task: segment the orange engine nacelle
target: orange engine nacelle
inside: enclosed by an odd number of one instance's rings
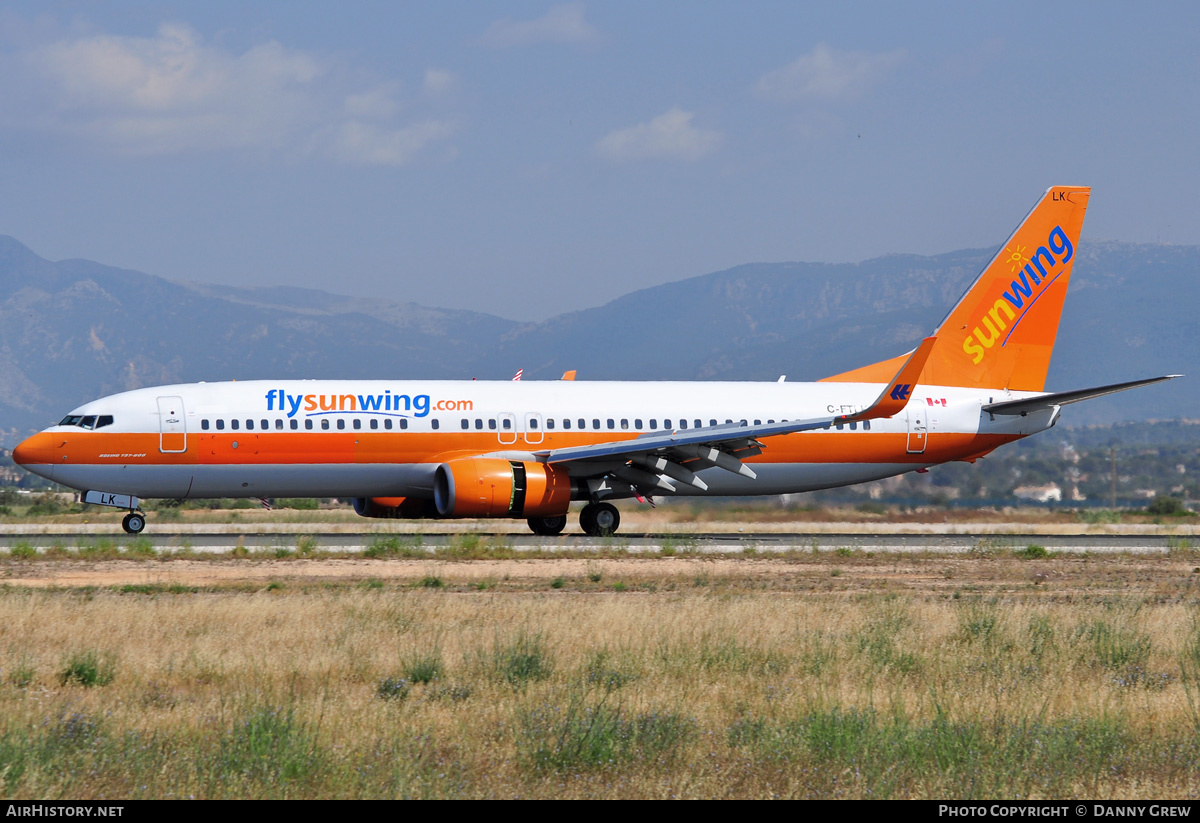
[[[434,499],[438,514],[444,517],[551,517],[566,514],[571,500],[571,482],[566,470],[534,462],[524,462],[490,458],[476,458],[450,461],[439,466],[435,472]]]
[[[437,516],[437,511],[432,501],[425,499],[419,499],[398,497],[396,498],[354,498],[353,502],[354,510],[358,515],[371,518],[410,519],[432,518]]]

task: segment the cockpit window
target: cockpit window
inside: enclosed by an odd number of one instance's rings
[[[111,415],[89,415],[85,416],[79,415],[68,415],[57,425],[64,426],[76,426],[87,429],[99,428],[113,424],[115,418]]]

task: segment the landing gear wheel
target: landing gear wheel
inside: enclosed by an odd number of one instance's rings
[[[616,532],[620,523],[620,514],[616,507],[608,503],[590,503],[584,507],[580,514],[580,525],[584,532],[591,536],[608,536]]]
[[[544,536],[555,536],[560,534],[566,526],[567,518],[565,514],[559,516],[536,518],[529,518],[527,522],[532,531],[537,535]]]
[[[131,512],[123,518],[122,527],[126,533],[136,535],[141,533],[144,529],[146,525],[146,521],[144,515],[139,512]]]

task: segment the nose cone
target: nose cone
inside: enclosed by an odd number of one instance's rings
[[[32,436],[21,443],[12,451],[12,458],[14,462],[31,471],[49,478],[53,471],[53,436],[43,432]]]

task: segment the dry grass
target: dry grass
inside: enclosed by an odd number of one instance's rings
[[[392,560],[92,563],[9,561],[16,583],[0,590],[0,792],[9,797],[1143,797],[1194,796],[1200,786],[1200,616],[1191,559],[871,558],[851,555],[801,560],[666,559],[439,562]],[[63,674],[83,664],[109,667],[110,683]]]

